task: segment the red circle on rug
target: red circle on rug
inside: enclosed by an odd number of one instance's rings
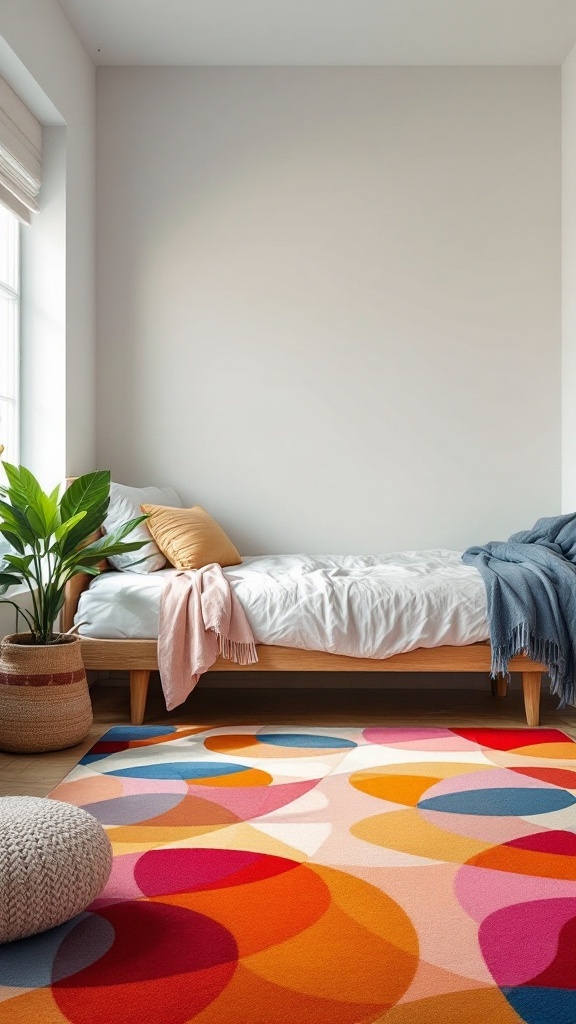
[[[114,927],[115,938],[111,947],[101,958],[82,971],[52,984],[53,998],[71,1024],[93,1024],[96,1015],[106,1024],[184,1024],[214,1000],[228,983],[237,966],[237,944],[228,930],[210,918],[186,908],[141,900],[113,905],[99,910],[93,917],[106,919]],[[75,942],[74,928],[65,938],[55,959],[54,976],[59,976],[59,957],[67,959]],[[94,1001],[87,997],[86,989],[94,989]],[[83,942],[90,942],[85,928]]]

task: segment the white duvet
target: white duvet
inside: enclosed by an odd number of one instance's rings
[[[362,657],[380,659],[421,647],[448,645],[461,646],[488,638],[485,587],[476,568],[464,565],[459,551],[437,549],[425,551],[406,551],[377,556],[324,556],[288,555],[245,557],[242,564],[224,570],[244,609],[257,642]],[[147,575],[111,571],[96,578],[81,596],[75,620],[81,635],[101,639],[130,638],[134,639],[157,638],[160,598],[165,577],[176,570],[167,569]]]

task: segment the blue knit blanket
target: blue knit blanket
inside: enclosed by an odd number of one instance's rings
[[[576,513],[568,515],[540,519],[531,530],[516,533],[506,542],[491,542],[481,547],[470,547],[463,553],[463,561],[476,567],[482,576],[486,588],[492,657],[491,675],[507,675],[508,659],[523,651],[532,659],[546,665],[550,675],[552,692],[560,697],[560,707],[576,704]]]

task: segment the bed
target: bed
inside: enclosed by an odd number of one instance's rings
[[[243,559],[242,564],[225,570],[250,622],[257,643],[258,663],[244,666],[219,658],[210,671],[489,672],[491,662],[484,587],[478,571],[462,563],[460,553],[439,549],[425,552],[404,552],[378,556],[263,556]],[[78,574],[68,586],[62,617],[62,629],[78,628],[86,668],[98,670],[128,670],[130,678],[130,715],[132,724],[143,723],[150,672],[158,669],[156,642],[161,591],[168,569],[143,576],[107,569],[96,579]],[[527,723],[538,726],[541,679],[545,666],[518,655],[509,664],[510,671],[521,673]],[[493,692],[504,697],[507,685],[503,679],[493,682]]]

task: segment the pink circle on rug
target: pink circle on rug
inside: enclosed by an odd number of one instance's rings
[[[152,850],[141,855],[135,867],[134,874],[137,884],[146,896],[157,896],[232,886],[284,873],[297,867],[298,862],[279,857],[246,851],[224,849],[182,848],[174,849]]]
[[[462,908],[475,920],[479,923],[498,910],[513,904],[528,903],[544,899],[569,899],[576,900],[576,883],[570,880],[562,880],[540,876],[532,876],[463,864],[454,881],[455,894]]]
[[[442,728],[396,727],[369,727],[364,729],[362,734],[368,741],[372,743],[389,745],[398,742],[409,742],[412,740],[417,740],[449,737],[454,735],[450,729]]]
[[[560,957],[563,962],[563,971],[554,980],[555,987],[572,987],[576,982],[576,961],[572,954],[567,965],[562,932],[570,922],[576,921],[576,899],[550,899],[504,907],[484,920],[479,929],[479,942],[486,964],[499,987],[526,985],[547,969]]]
[[[90,909],[94,910],[110,904],[135,899],[141,899],[145,894],[136,883],[134,876],[134,868],[142,856],[142,851],[114,857],[110,876],[103,892],[92,904]]]
[[[456,734],[452,730],[443,728],[429,728],[379,727],[369,727],[363,731],[362,735],[370,743],[387,746],[396,746],[406,749],[423,750],[438,749],[448,752],[478,750],[478,744]]]

